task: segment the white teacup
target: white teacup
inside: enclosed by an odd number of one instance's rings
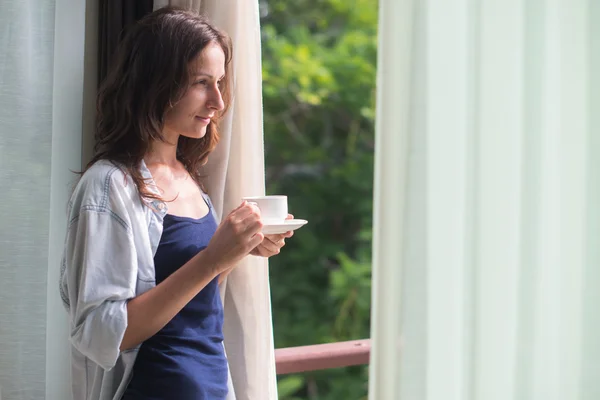
[[[266,225],[271,224],[280,224],[285,221],[288,215],[288,209],[287,196],[283,195],[272,195],[270,196],[262,196],[244,197],[243,200],[256,205],[260,209],[262,222]]]

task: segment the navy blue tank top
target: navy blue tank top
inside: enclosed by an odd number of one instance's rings
[[[218,288],[218,278],[215,278],[196,296],[163,328],[155,335],[144,342],[141,346],[133,368],[133,376],[124,396],[123,400],[221,400],[226,398],[227,390],[228,367],[222,342],[223,309]],[[156,283],[157,285],[207,246],[217,227],[210,202],[207,198],[209,213],[201,219],[195,219],[170,215],[165,215],[163,231],[155,257]]]

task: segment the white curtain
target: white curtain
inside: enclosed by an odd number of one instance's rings
[[[240,204],[242,196],[265,195],[264,149],[263,138],[261,50],[258,1],[236,0],[169,0],[169,4],[195,10],[207,16],[214,24],[228,33],[232,39],[234,51],[233,58],[234,101],[220,129],[221,140],[211,157],[204,173],[208,176],[207,189],[220,216],[225,215]],[[237,400],[277,400],[277,393],[268,268],[266,259],[251,256],[245,259],[228,277],[223,287],[225,315],[224,333],[226,350]],[[166,1],[155,1],[154,8],[166,5]]]
[[[96,16],[94,6],[86,7],[87,2],[68,0],[18,1],[0,0],[0,144],[0,196],[3,211],[0,227],[0,400],[70,399],[68,324],[57,289],[60,258],[66,225],[65,212],[71,185],[75,176],[70,170],[81,170],[82,130],[86,131],[94,108],[96,35],[93,29]],[[84,40],[89,42],[84,53]]]
[[[371,381],[370,399],[491,400],[588,400],[600,398],[600,239],[600,24],[600,2],[593,0],[380,0],[381,13],[375,223]]]
[[[0,225],[0,391],[2,399],[14,400],[43,398],[45,390],[45,368],[46,292],[49,221],[51,142],[52,85],[54,22],[54,1],[48,0],[37,3],[2,0],[0,4],[0,46],[2,53],[0,60],[0,177],[2,212],[2,221]]]

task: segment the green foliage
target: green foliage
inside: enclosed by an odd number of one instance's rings
[[[299,376],[288,376],[283,378],[278,381],[278,392],[279,398],[295,399],[292,395],[300,390],[304,385],[304,380]]]
[[[369,335],[371,240],[377,26],[377,0],[266,0],[261,2],[262,11],[263,81],[267,191],[271,194],[288,194],[291,212],[298,218],[308,219],[310,224],[297,231],[280,255],[270,260],[275,340],[277,348],[365,338]],[[279,377],[280,400],[355,400],[367,398],[367,366]]]

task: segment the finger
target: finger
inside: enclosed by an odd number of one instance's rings
[[[244,200],[243,199],[239,206],[237,207],[233,210],[231,211],[235,211],[240,209],[246,205],[247,203],[248,205],[248,201]]]
[[[260,215],[258,211],[249,204],[236,211],[231,213],[229,217],[230,222],[236,225],[241,225],[241,232],[244,233],[248,231],[253,231],[253,233],[262,228],[262,225],[257,228],[256,229],[255,222],[260,220]]]
[[[258,225],[259,230],[263,226],[260,214],[260,212],[256,210],[251,210],[249,214],[248,214],[243,218],[241,222],[245,225],[248,226],[256,227]]]
[[[264,235],[260,232],[259,232],[252,236],[249,242],[249,247],[252,249],[254,249],[262,243],[264,239]]]
[[[267,239],[273,243],[277,244],[279,242],[283,239],[285,238],[284,234],[267,234],[266,236],[265,234],[265,239]]]
[[[257,215],[261,215],[261,211],[259,207],[254,203],[248,203],[248,205],[254,213],[255,212],[259,214]]]
[[[279,250],[275,251],[270,250],[261,244],[255,249],[256,251],[256,255],[267,258],[277,254],[279,253]]]
[[[257,206],[246,201],[244,201],[236,210],[232,211],[231,215],[236,219],[241,221],[242,220],[246,217],[254,212],[257,212],[260,216],[260,211]]]
[[[279,253],[281,247],[282,247],[286,244],[282,238],[280,241],[276,243],[271,241],[272,240],[263,240],[263,241],[258,247],[266,250],[270,252],[275,254]]]
[[[286,220],[290,220],[294,219],[294,216],[292,214],[288,214],[288,217],[287,215]]]
[[[243,200],[240,205],[231,211],[230,214],[234,214],[237,213],[241,210],[248,206],[248,202],[245,200]]]
[[[255,220],[249,217],[247,217],[242,223],[244,227],[242,231],[243,234],[248,238],[250,238],[257,234],[261,232],[263,225],[261,221],[259,220]],[[261,239],[261,243],[264,239],[264,235],[263,234],[263,239]]]

